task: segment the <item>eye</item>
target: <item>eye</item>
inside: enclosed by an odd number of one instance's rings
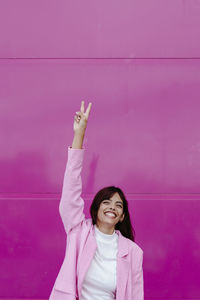
[[[106,200],[104,200],[103,203],[110,203],[110,201]],[[118,207],[122,208],[122,205],[121,204],[117,204]]]

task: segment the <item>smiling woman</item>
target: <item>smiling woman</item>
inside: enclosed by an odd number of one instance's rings
[[[64,178],[62,194],[59,206],[59,210],[67,236],[67,247],[65,253],[65,258],[57,278],[51,294],[49,300],[115,300],[144,300],[143,289],[143,251],[134,241],[135,234],[131,224],[128,208],[128,203],[123,192],[119,187],[111,186],[105,187],[98,191],[93,200],[90,209],[91,218],[86,219],[84,212],[84,201],[81,196],[82,192],[82,183],[81,174],[82,166],[85,150],[82,146],[90,110],[91,108],[91,102],[84,113],[84,101],[81,102],[81,111],[77,112],[74,118],[74,136],[72,147],[68,147],[68,159]]]

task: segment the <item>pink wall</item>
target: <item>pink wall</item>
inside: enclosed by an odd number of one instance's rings
[[[71,144],[73,136],[73,118],[75,111],[79,110],[81,99],[93,103],[85,141],[86,152],[82,175],[83,183],[83,197],[86,203],[85,212],[89,218],[89,208],[94,195],[101,187],[111,184],[119,185],[124,191],[130,204],[130,212],[136,232],[136,241],[144,250],[145,299],[163,299],[167,300],[188,299],[200,299],[200,183],[200,140],[199,136],[200,84],[200,1],[180,0],[95,1],[0,0],[0,208],[0,298],[48,298],[54,282],[64,257],[65,245],[65,234],[58,210],[64,172],[67,156],[67,146]]]

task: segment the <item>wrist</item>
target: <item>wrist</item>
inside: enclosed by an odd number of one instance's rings
[[[85,130],[78,130],[80,131],[76,131],[74,132],[74,136],[79,137],[79,138],[84,137],[85,133]]]

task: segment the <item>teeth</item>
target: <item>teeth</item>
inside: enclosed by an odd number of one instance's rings
[[[106,213],[105,214],[105,215],[114,216],[115,218],[115,214],[108,212]]]

